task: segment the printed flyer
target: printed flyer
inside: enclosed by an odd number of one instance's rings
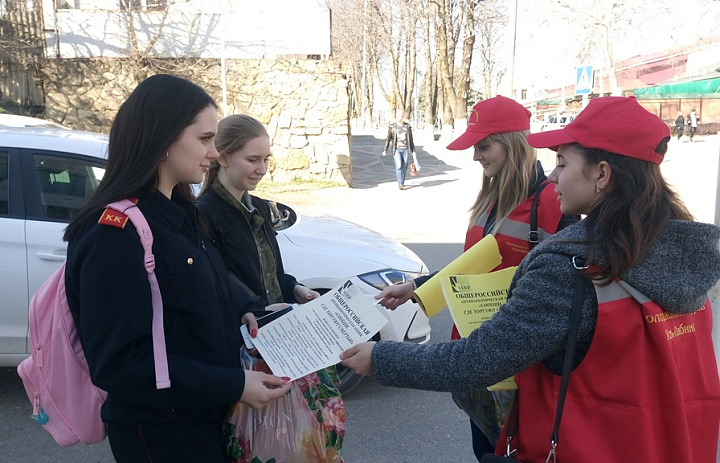
[[[472,331],[491,318],[498,311],[500,306],[507,300],[507,292],[517,267],[509,267],[509,268],[489,273],[477,275],[452,275],[443,277],[441,284],[446,303],[455,324],[462,338],[468,337]],[[518,389],[512,377],[487,388],[491,390],[505,390]]]
[[[317,299],[301,305],[281,317],[258,329],[258,335],[252,341],[275,376],[289,377],[293,380],[340,362],[340,354],[351,346],[368,340],[380,330],[388,321],[383,309],[374,304],[362,290],[350,280],[346,281]]]
[[[441,311],[446,305],[441,286],[441,281],[445,276],[462,274],[469,275],[481,274],[489,272],[500,264],[502,260],[495,237],[491,235],[487,235],[482,239],[423,284],[414,292],[414,297],[427,316],[431,318]]]

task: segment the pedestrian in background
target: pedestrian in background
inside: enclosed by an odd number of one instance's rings
[[[405,189],[404,183],[407,175],[409,155],[415,156],[415,145],[413,140],[412,129],[409,123],[405,122],[405,117],[404,113],[400,111],[396,122],[389,125],[388,132],[383,149],[382,155],[385,157],[390,149],[393,154],[393,158],[395,167],[396,178],[400,191]]]
[[[675,122],[676,131],[677,139],[680,140],[684,133],[685,120],[683,116],[682,112],[679,112]]]
[[[358,344],[342,354],[343,364],[359,374],[376,375],[380,384],[437,391],[458,391],[469,387],[484,388],[514,374],[518,386],[517,417],[507,447],[516,461],[603,462],[637,461],[707,463],[716,459],[720,418],[720,384],[711,333],[712,319],[707,293],[720,278],[720,228],[711,224],[694,222],[690,212],[663,178],[660,167],[670,140],[669,126],[629,97],[596,97],[566,128],[527,136],[532,146],[557,150],[557,164],[550,176],[564,214],[586,214],[586,218],[536,246],[521,263],[512,281],[507,300],[493,317],[460,341],[422,345],[388,342]],[[571,316],[576,306],[579,314],[573,360],[558,436],[553,431]],[[506,442],[501,435],[495,454],[505,454]]]
[[[109,393],[101,409],[113,455],[118,463],[159,462],[224,463],[222,428],[229,406],[238,400],[258,409],[285,395],[290,388],[289,379],[241,368],[238,353],[241,347],[240,325],[246,321],[255,331],[258,325],[252,313],[244,313],[249,307],[249,298],[232,287],[221,256],[199,223],[188,184],[201,182],[210,164],[218,155],[213,143],[219,122],[215,103],[203,89],[187,80],[169,75],[155,75],[141,82],[121,106],[112,125],[109,136],[107,171],[96,192],[71,220],[64,237],[68,242],[66,277],[67,298],[94,384]],[[107,222],[100,220],[107,204],[127,198],[134,198],[152,230],[156,274],[162,298],[165,338],[171,387],[156,389],[152,329],[153,306],[142,246],[131,221]],[[122,219],[122,211],[112,213]]]
[[[494,270],[517,266],[533,246],[558,231],[578,221],[580,217],[573,215],[562,215],[557,197],[549,183],[535,151],[525,139],[529,132],[531,114],[524,106],[509,98],[498,96],[477,103],[470,114],[467,130],[446,147],[451,150],[465,150],[473,146],[473,159],[481,164],[484,173],[480,190],[470,212],[469,224],[466,234],[464,250],[468,249],[489,234],[495,235],[503,262]],[[453,394],[454,401],[466,411],[480,409],[482,413],[470,417],[473,449],[478,459],[485,453],[493,451],[502,426],[514,400],[514,391],[489,391],[484,388],[470,391],[458,391]],[[387,308],[394,309],[411,298],[414,289],[429,279],[430,275],[397,285],[389,286],[375,297]],[[536,234],[531,236],[532,208],[536,208]],[[451,339],[461,339],[458,330],[453,326]]]
[[[698,128],[698,123],[700,119],[697,115],[694,108],[693,108],[687,117],[687,123],[689,127],[690,131],[689,137],[692,142],[695,134]]]

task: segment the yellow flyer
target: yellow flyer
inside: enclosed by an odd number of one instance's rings
[[[413,293],[415,299],[428,317],[432,317],[441,311],[446,305],[441,286],[441,281],[445,276],[462,274],[467,275],[483,274],[489,272],[500,264],[502,260],[495,237],[490,234],[482,239],[423,284]]]
[[[471,332],[493,316],[507,299],[507,293],[513,276],[517,267],[511,267],[500,271],[476,275],[449,275],[442,278],[441,285],[445,300],[453,320],[462,338],[468,337]],[[491,390],[505,390],[518,389],[512,377],[487,388]]]

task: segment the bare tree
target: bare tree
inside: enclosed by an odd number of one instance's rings
[[[442,89],[444,100],[444,114],[443,121],[446,126],[453,124],[454,119],[463,119],[467,118],[468,95],[470,79],[470,70],[472,62],[472,54],[475,42],[475,12],[480,0],[437,0],[437,55],[438,77],[442,84]],[[459,67],[455,67],[456,51],[462,37],[462,54]]]
[[[424,73],[422,85],[422,95],[424,118],[427,125],[427,131],[431,137],[434,135],[434,128],[437,117],[438,99],[438,89],[436,61],[432,53],[434,49],[431,45],[431,36],[434,36],[436,24],[436,19],[434,11],[433,2],[425,0],[422,4],[421,26],[423,47],[424,69]]]
[[[477,56],[480,60],[482,97],[487,98],[495,96],[506,69],[505,65],[500,59],[500,47],[503,36],[503,31],[508,24],[506,11],[499,0],[484,0],[476,11],[476,28],[478,39],[476,44]]]
[[[372,16],[377,22],[375,32],[378,38],[377,46],[373,50],[376,67],[376,75],[379,89],[390,105],[391,112],[402,111],[409,115],[413,108],[413,97],[415,82],[417,55],[417,41],[419,13],[416,3],[412,0],[377,0],[372,3]],[[384,68],[389,72],[389,81],[386,86],[384,80]]]
[[[331,10],[332,18],[332,52],[334,59],[346,66],[349,76],[351,92],[354,97],[352,112],[353,117],[362,117],[363,98],[372,115],[372,100],[368,97],[367,88],[373,85],[366,85],[366,95],[362,94],[362,80],[367,78],[369,41],[373,40],[374,34],[365,34],[367,16],[365,12],[363,1],[359,0],[328,0],[326,6]],[[366,57],[363,61],[362,46],[366,48]]]
[[[585,27],[587,33],[583,40],[577,41],[581,46],[577,54],[578,63],[584,63],[596,58],[608,72],[612,95],[621,95],[622,91],[618,82],[615,70],[616,59],[613,47],[613,35],[622,28],[622,24],[629,25],[630,18],[638,17],[637,7],[629,4],[606,0],[594,0],[579,7],[563,0],[556,0],[558,5],[572,14],[573,18]],[[603,51],[598,53],[598,49]]]
[[[175,1],[161,2],[153,9],[161,11],[160,21],[155,26],[155,30],[148,41],[141,47],[137,34],[136,21],[139,21],[139,13],[148,8],[141,6],[140,2],[129,0],[119,0],[120,9],[125,13],[127,39],[130,46],[130,58],[135,67],[135,80],[140,81],[147,77],[149,69],[153,63],[152,52],[157,42],[162,36],[164,26],[171,8],[175,3]]]

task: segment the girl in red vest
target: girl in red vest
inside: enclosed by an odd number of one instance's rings
[[[671,134],[663,121],[640,106],[634,98],[604,97],[595,99],[564,129],[527,136],[531,145],[557,150],[557,165],[550,178],[564,214],[584,214],[588,217],[535,247],[521,263],[511,285],[508,298],[497,314],[462,340],[425,346],[385,342],[360,344],[343,353],[343,364],[359,374],[375,374],[382,384],[438,391],[453,391],[485,387],[514,374],[518,387],[516,431],[507,445],[519,462],[544,462],[549,455],[565,346],[575,294],[576,256],[589,264],[583,272],[577,344],[553,462],[715,462],[720,422],[720,385],[711,334],[712,319],[707,294],[720,277],[720,227],[693,221],[691,214],[665,181],[659,168]],[[502,454],[507,442],[502,438],[495,453]]]
[[[484,173],[481,189],[470,211],[470,219],[463,250],[469,249],[488,234],[494,234],[503,261],[495,270],[517,266],[534,245],[562,229],[578,221],[578,216],[562,215],[556,196],[548,184],[547,178],[533,148],[528,144],[526,137],[529,132],[531,112],[515,101],[501,95],[476,103],[469,117],[467,131],[446,147],[451,150],[463,150],[474,147],[473,159],[482,165]],[[514,391],[490,391],[481,389],[454,393],[454,401],[470,415],[471,432],[474,452],[479,459],[484,453],[493,451],[503,423],[513,403]],[[388,287],[376,296],[382,306],[393,309],[410,299],[414,290],[431,277],[426,276],[401,284]],[[536,223],[531,228],[531,214],[534,207],[536,211]],[[457,329],[453,326],[452,339],[461,339]]]

